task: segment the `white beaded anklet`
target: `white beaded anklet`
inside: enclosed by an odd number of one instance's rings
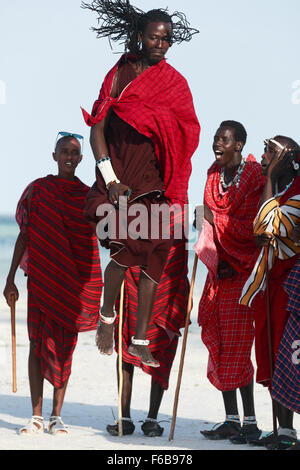
[[[134,335],[131,340],[132,344],[135,345],[148,346],[150,342],[151,341],[147,340],[136,339],[135,340]]]
[[[98,326],[102,325],[100,324],[102,323],[106,324],[111,325],[115,322],[117,315],[117,314],[114,310],[114,314],[113,317],[107,317],[102,314],[102,308],[99,313],[100,313],[100,320]]]

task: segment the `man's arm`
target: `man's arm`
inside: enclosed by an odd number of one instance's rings
[[[20,232],[15,244],[13,256],[9,273],[7,277],[6,284],[3,293],[4,296],[8,305],[11,306],[12,296],[15,296],[16,300],[18,300],[19,296],[18,290],[15,284],[15,275],[18,267],[24,254],[26,249],[27,241],[26,236]]]
[[[265,185],[261,200],[261,205],[262,205],[269,200],[274,197],[275,193],[275,186],[278,181],[280,177],[286,173],[290,165],[290,161],[284,157],[289,151],[289,149],[285,148],[276,152],[273,158],[268,167]]]
[[[209,207],[206,205],[204,205],[204,218],[212,225],[214,225],[214,219],[213,214]]]
[[[111,108],[104,119],[95,125],[91,128],[90,139],[90,143],[94,156],[96,162],[104,158],[109,157],[109,152],[108,147],[105,136],[105,132],[109,123],[110,115],[111,117]],[[106,186],[108,190],[108,197],[109,201],[113,204],[117,204],[119,200],[119,196],[122,196],[130,192],[130,188],[120,182],[118,182],[116,177],[116,181],[112,180],[106,182]],[[115,98],[117,95],[117,73],[116,73],[112,87],[111,96]],[[112,171],[108,172],[114,174],[112,166],[111,167]],[[108,164],[106,161],[105,164]],[[109,164],[111,165],[111,161]],[[99,167],[100,173],[101,171]]]
[[[108,147],[106,142],[105,135],[105,130],[107,126],[110,114],[110,111],[105,118],[91,128],[90,139],[90,144],[96,161],[109,155]]]
[[[4,289],[3,294],[6,299],[8,305],[11,306],[11,297],[14,295],[17,301],[19,297],[19,293],[15,283],[15,275],[24,254],[26,250],[27,244],[27,237],[25,233],[20,232],[16,241],[12,260],[9,272],[7,277],[6,284]],[[27,204],[28,218],[30,213],[33,185],[31,185],[28,192],[27,199]]]

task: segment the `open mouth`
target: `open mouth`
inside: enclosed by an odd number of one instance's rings
[[[224,153],[220,150],[215,150],[215,153],[216,157],[221,157],[223,154]]]
[[[164,55],[163,53],[155,51],[154,51],[150,54],[155,57],[161,57],[161,59]]]

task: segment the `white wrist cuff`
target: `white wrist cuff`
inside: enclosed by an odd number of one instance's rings
[[[110,182],[115,181],[116,183],[120,183],[120,182],[115,174],[115,173],[111,164],[111,161],[109,157],[105,157],[97,161],[96,164],[104,180],[106,187]]]

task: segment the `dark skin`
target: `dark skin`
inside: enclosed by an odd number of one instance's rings
[[[217,164],[224,169],[225,182],[228,184],[233,178],[235,173],[241,162],[242,156],[243,143],[236,140],[234,129],[229,127],[220,127],[217,131],[214,137],[213,148]],[[219,260],[218,277],[222,279],[229,277],[233,277],[235,273],[230,264],[223,260]],[[214,225],[213,215],[208,206],[204,206],[204,218],[212,225]]]
[[[261,162],[266,181],[261,201],[261,206],[270,199],[273,198],[276,192],[281,193],[295,176],[295,171],[292,165],[292,159],[286,154],[289,152],[288,141],[283,138],[275,138],[285,149],[281,149],[272,143],[266,146]],[[293,429],[293,412],[277,402],[275,402],[276,408],[276,414],[279,425],[282,428]],[[272,235],[266,233],[255,237],[256,244],[260,247],[268,246],[272,239]],[[293,231],[291,238],[296,242],[300,242],[300,231],[298,226]]]
[[[53,154],[53,159],[57,162],[58,168],[57,177],[68,180],[73,180],[75,176],[75,171],[82,158],[80,144],[75,138],[70,139],[64,139],[58,146]],[[38,416],[42,417],[43,391],[44,378],[41,372],[41,363],[34,351],[34,344],[31,342],[28,363],[28,368],[32,407],[32,415]],[[25,252],[27,244],[27,239],[25,235],[20,232],[16,242],[10,269],[3,294],[8,305],[11,306],[13,295],[17,301],[20,295],[15,284],[15,275],[22,258]],[[60,416],[61,411],[67,386],[67,380],[62,388],[54,388],[53,395],[53,406],[51,416]],[[32,186],[29,190],[27,201],[28,212],[30,213],[31,200],[32,194]]]
[[[261,165],[262,163],[263,173],[266,177],[266,181],[261,200],[261,206],[270,199],[274,197],[277,187],[278,193],[284,190],[287,185],[292,181],[295,176],[295,172],[290,158],[286,158],[287,153],[289,152],[288,141],[283,138],[277,138],[278,142],[285,147],[283,150],[271,143],[265,147],[265,151],[261,158],[262,158]],[[255,237],[255,242],[258,247],[268,246],[272,238],[272,235],[266,233]],[[294,232],[296,239],[299,229],[295,228]]]
[[[170,46],[170,40],[172,32],[171,24],[162,22],[151,22],[147,26],[145,31],[139,33],[139,39],[142,44],[141,56],[137,62],[131,63],[138,75],[142,73],[148,68],[157,64],[164,58]],[[136,339],[145,340],[148,327],[151,317],[153,305],[156,296],[157,284],[141,272],[139,283],[139,300],[137,318],[137,326],[134,336]],[[109,286],[109,289],[104,287],[104,300],[102,312],[105,317],[112,317],[115,302],[119,293],[126,272],[126,268],[122,267],[111,261],[106,269],[104,286]],[[91,130],[90,142],[94,155],[96,161],[104,156],[110,155],[105,137],[105,130],[109,122],[110,116],[109,112],[104,120],[94,126]],[[110,355],[113,350],[113,325],[109,325],[102,322],[97,332],[96,341],[100,353]],[[158,367],[159,363],[154,359],[148,347],[143,345],[134,345],[130,344],[128,351],[132,354],[140,358],[142,362],[153,367]],[[119,201],[119,197],[125,195],[130,188],[126,184],[112,182],[109,186],[108,195],[109,201],[117,206]],[[116,93],[117,74],[113,81],[111,96],[116,98],[117,92]]]

